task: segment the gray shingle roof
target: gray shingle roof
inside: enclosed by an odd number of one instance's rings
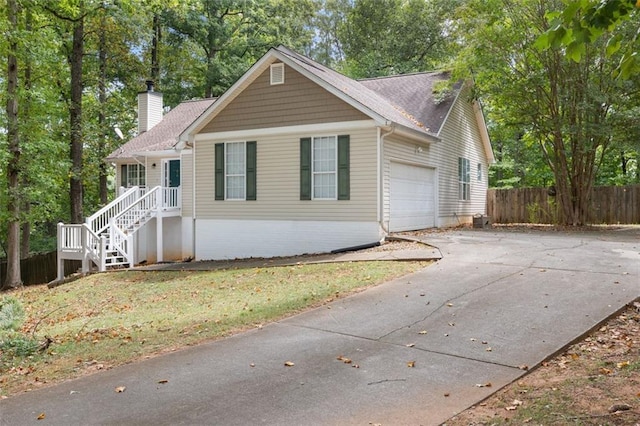
[[[388,120],[415,130],[432,135],[437,134],[455,98],[455,93],[461,86],[456,84],[454,92],[438,103],[433,97],[433,84],[439,80],[446,80],[450,77],[446,72],[420,73],[362,80],[354,80],[280,45],[277,50],[288,57],[301,67],[342,92],[366,108]]]
[[[166,114],[161,121],[149,130],[135,137],[117,149],[108,156],[106,160],[114,160],[124,158],[128,158],[148,152],[166,150],[170,149],[177,143],[179,135],[213,103],[216,99],[210,98],[201,100],[183,102]]]
[[[455,98],[455,94],[461,88],[460,84],[454,85],[453,91],[440,99],[434,93],[434,83],[449,80],[450,76],[448,72],[432,72],[430,73],[419,73],[360,80],[361,84],[385,97],[389,102],[409,115],[423,126],[424,130],[432,134],[438,134]]]

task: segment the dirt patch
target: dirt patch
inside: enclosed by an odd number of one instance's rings
[[[636,302],[617,317],[613,318],[598,330],[580,342],[569,347],[566,352],[544,363],[536,370],[501,390],[483,402],[463,412],[445,423],[450,426],[521,424],[542,425],[640,425],[640,303]]]

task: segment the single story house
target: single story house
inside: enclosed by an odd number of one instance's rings
[[[122,186],[119,198],[87,220],[89,246],[102,246],[101,253],[96,254],[87,249],[77,257],[102,265],[188,259],[222,259],[283,256],[325,252],[375,242],[394,232],[458,225],[471,222],[474,215],[484,213],[489,167],[494,158],[481,108],[470,96],[470,84],[460,83],[443,92],[441,82],[450,78],[447,72],[419,73],[361,80],[354,80],[285,47],[272,48],[219,98],[184,102],[163,116],[162,96],[151,87],[139,95],[139,134],[105,159],[116,165],[117,182]],[[59,240],[73,233],[61,225]]]

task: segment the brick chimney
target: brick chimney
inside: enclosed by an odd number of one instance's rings
[[[149,130],[163,119],[163,97],[162,93],[154,91],[154,82],[150,80],[146,80],[147,90],[138,94],[138,135]]]

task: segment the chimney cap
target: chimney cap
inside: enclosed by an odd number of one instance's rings
[[[147,87],[147,92],[153,92],[154,90],[154,81],[152,80],[146,80],[145,83]]]

